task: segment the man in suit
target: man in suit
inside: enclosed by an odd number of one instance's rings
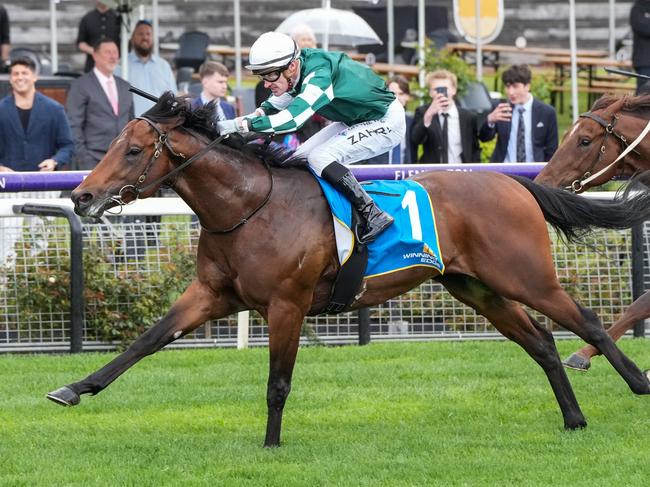
[[[196,109],[211,101],[216,100],[216,112],[218,120],[231,120],[236,117],[235,108],[224,100],[227,96],[229,72],[224,64],[214,61],[206,61],[199,67],[199,74],[202,86],[202,90],[199,96],[192,100],[192,108]]]
[[[478,139],[478,126],[477,117],[475,113],[457,106],[455,102],[455,97],[457,90],[457,79],[454,73],[447,70],[438,70],[427,75],[426,82],[432,100],[430,104],[416,108],[411,133],[411,142],[416,146],[423,145],[423,154],[419,161],[421,163],[461,163],[480,162],[480,147]]]
[[[37,79],[36,66],[33,60],[25,57],[13,59],[9,69],[9,81],[12,91],[10,95],[0,100],[0,172],[17,171],[54,171],[71,162],[74,146],[71,131],[62,105],[55,101],[36,91],[35,85]]]
[[[93,53],[95,68],[73,81],[70,87],[66,105],[66,109],[75,138],[77,168],[82,170],[93,169],[103,157],[112,141],[135,115],[132,94],[128,91],[129,83],[112,74],[119,61],[118,48],[114,41],[103,39],[97,44]]]
[[[556,111],[553,107],[534,98],[530,92],[530,86],[532,75],[527,65],[513,65],[502,74],[502,79],[509,103],[500,103],[488,116],[479,133],[480,141],[490,141],[497,135],[497,143],[491,158],[491,162],[548,162],[558,146],[558,132]]]
[[[11,94],[0,101],[0,172],[27,171],[40,171],[47,172],[62,168],[71,161],[74,145],[70,128],[62,105],[36,91],[35,85],[37,79],[36,66],[33,60],[25,57],[13,59],[9,67],[9,81],[11,88]],[[24,236],[29,236],[32,250],[41,249],[48,245],[40,236],[45,235],[41,219],[27,219],[27,225],[24,229],[23,218],[0,218],[0,263],[7,264],[16,255],[15,243]],[[54,197],[59,193],[53,192],[39,192],[38,194],[22,193],[21,196],[40,198]],[[0,193],[0,199],[16,198],[16,193]]]

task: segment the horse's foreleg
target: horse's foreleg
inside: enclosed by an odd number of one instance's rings
[[[190,332],[209,319],[227,315],[232,312],[232,306],[224,296],[215,294],[211,289],[195,280],[172,307],[165,317],[135,340],[128,349],[99,370],[80,381],[63,387],[48,394],[47,397],[57,403],[70,406],[78,404],[80,400],[79,395],[88,393],[95,394],[101,391],[137,362],[146,356],[154,353],[173,341]]]
[[[650,291],[648,291],[631,304],[631,305],[617,321],[606,331],[615,342],[637,322],[650,317]],[[600,354],[597,348],[591,345],[587,345],[577,351],[564,361],[565,366],[573,369],[585,371],[590,367],[591,358]]]
[[[268,415],[266,433],[264,447],[277,447],[280,443],[280,439],[283,409],[291,388],[291,379],[299,344],[301,326],[306,312],[300,309],[296,304],[284,301],[272,305],[269,309],[268,315],[269,335],[269,353],[270,365],[267,392],[267,399]]]
[[[487,318],[503,335],[519,344],[543,369],[551,386],[562,413],[565,429],[574,429],[586,426],[586,421],[581,411],[572,388],[562,364],[551,333],[540,325],[531,317],[516,303],[506,299],[496,293],[483,283],[471,277],[460,275],[447,275],[439,280],[454,297],[465,303]]]

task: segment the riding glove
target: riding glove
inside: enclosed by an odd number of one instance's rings
[[[225,135],[236,132],[243,133],[248,132],[248,122],[241,117],[231,120],[217,121],[217,128],[219,131],[220,135]]]

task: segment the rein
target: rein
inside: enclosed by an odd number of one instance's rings
[[[212,141],[202,149],[188,159],[183,153],[175,151],[168,140],[168,134],[164,132],[149,118],[142,116],[137,118],[137,120],[142,120],[148,123],[151,128],[158,134],[158,138],[154,144],[154,153],[134,185],[130,184],[124,186],[119,190],[118,194],[109,198],[120,206],[120,213],[122,207],[134,202],[146,191],[162,183],[181,171],[188,166],[205,155],[225,139],[229,136],[227,135],[221,135]],[[167,148],[170,153],[178,159],[186,159],[184,162],[166,174],[151,182],[144,186],[140,186],[145,182],[148,173],[152,166],[161,155],[164,148]],[[214,230],[208,229],[201,225],[201,228],[208,233],[229,233],[233,231],[244,224],[266,205],[269,200],[272,193],[274,180],[272,172],[266,161],[263,161],[270,178],[270,185],[269,190],[262,202],[245,217],[240,218],[239,222],[228,228],[223,230],[219,229]],[[123,196],[130,193],[136,197],[128,203],[124,201]]]
[[[587,112],[580,115],[581,118],[588,118],[596,122],[605,129],[605,133],[601,147],[597,158],[583,175],[581,179],[576,179],[571,185],[565,188],[571,190],[575,193],[582,191],[585,185],[591,182],[607,172],[632,151],[639,155],[641,154],[634,149],[645,137],[650,130],[650,121],[636,139],[629,145],[625,136],[615,131],[614,127],[619,119],[619,115],[615,113],[612,119],[609,123],[601,117],[591,112]],[[624,150],[615,160],[599,171],[592,175],[591,172],[596,165],[600,162],[605,152],[607,139],[610,134],[616,137],[624,148]]]

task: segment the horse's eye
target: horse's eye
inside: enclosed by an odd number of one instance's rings
[[[127,154],[130,155],[138,155],[142,150],[142,148],[140,147],[134,146],[130,148]]]
[[[579,143],[580,143],[581,146],[587,146],[591,144],[591,140],[587,138],[582,138]]]

